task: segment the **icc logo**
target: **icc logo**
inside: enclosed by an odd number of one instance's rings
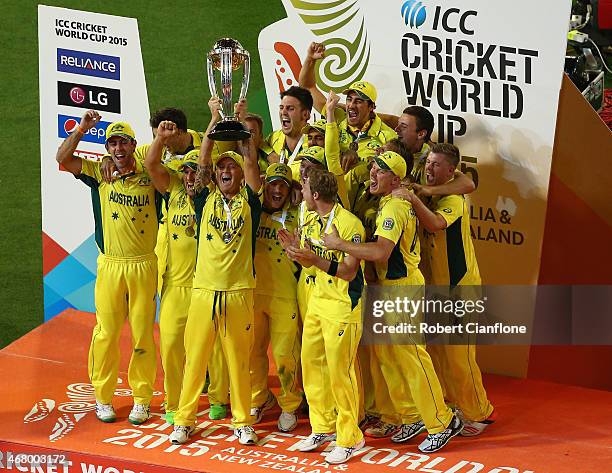
[[[405,24],[411,28],[417,28],[421,26],[425,21],[426,17],[426,10],[424,6],[421,1],[417,0],[407,0],[402,4],[401,11]]]

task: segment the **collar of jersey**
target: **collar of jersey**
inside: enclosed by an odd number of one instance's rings
[[[367,130],[367,136],[375,136],[379,134],[381,130],[382,126],[382,121],[376,113],[374,119],[369,119],[361,130],[360,130],[347,124],[349,119],[345,119],[340,123],[339,128],[343,128],[352,134],[356,132]]]

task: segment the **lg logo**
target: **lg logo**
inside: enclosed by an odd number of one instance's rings
[[[85,100],[85,93],[82,88],[76,87],[75,87],[70,90],[70,97],[75,104],[80,104],[84,102]]]
[[[99,111],[106,111],[116,113],[121,113],[120,100],[120,91],[117,89],[106,88],[79,84],[68,83],[59,81],[58,84],[58,104],[83,108],[93,108]]]

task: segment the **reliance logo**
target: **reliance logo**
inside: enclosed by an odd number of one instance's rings
[[[118,57],[58,48],[57,51],[57,71],[90,76],[116,80],[120,80],[120,58]]]

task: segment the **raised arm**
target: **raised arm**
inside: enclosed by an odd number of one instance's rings
[[[168,189],[170,181],[170,177],[168,172],[161,162],[164,145],[166,144],[168,139],[178,134],[178,129],[173,121],[163,121],[159,124],[156,136],[149,148],[145,157],[144,164],[155,187],[160,193],[165,194]]]
[[[74,154],[79,143],[85,133],[96,125],[102,119],[99,113],[93,110],[88,110],[81,119],[80,123],[76,128],[63,142],[58,149],[56,156],[57,162],[74,175],[79,175],[82,170],[82,159]]]
[[[326,102],[327,118],[325,138],[325,153],[328,170],[336,176],[343,176],[344,172],[340,160],[340,154],[339,131],[334,112],[337,107],[339,100],[339,96],[330,90]]]
[[[214,145],[214,140],[211,140],[208,136],[212,131],[215,126],[221,119],[222,101],[216,96],[210,99],[208,103],[211,113],[211,119],[203,137],[200,150],[199,163],[198,163],[201,170],[200,177],[201,175],[200,182],[202,186],[206,186],[210,183],[212,176],[212,152]]]
[[[244,159],[244,175],[246,184],[250,187],[253,192],[257,193],[261,186],[261,179],[257,156],[257,148],[253,136],[237,144]],[[247,111],[247,103],[246,99],[242,99],[235,105],[235,115],[240,121],[244,121]]]
[[[299,76],[299,86],[310,91],[312,95],[314,108],[320,113],[324,113],[322,111],[326,103],[326,99],[322,92],[316,87],[315,69],[316,61],[325,57],[325,46],[321,43],[314,42],[309,45]]]

